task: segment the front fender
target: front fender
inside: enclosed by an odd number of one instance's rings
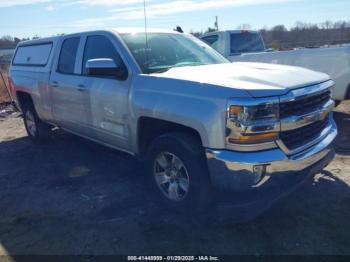
[[[196,130],[200,136],[204,147],[213,148],[225,148],[226,110],[227,102],[227,98],[235,96],[234,91],[231,89],[193,82],[148,76],[141,76],[134,84],[131,94],[131,104],[132,117],[131,130],[137,130],[137,120],[141,117],[149,117],[179,124]],[[133,137],[136,137],[136,132]]]

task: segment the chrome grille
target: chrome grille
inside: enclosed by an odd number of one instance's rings
[[[317,143],[325,136],[327,135],[328,130],[332,125],[331,121],[332,117],[328,115],[334,109],[334,103],[331,97],[331,89],[334,84],[335,83],[331,80],[318,84],[292,90],[286,95],[280,97],[280,108],[281,130],[280,137],[277,143],[286,154],[291,155],[302,151]]]
[[[324,129],[328,126],[330,122],[329,117],[328,117],[324,119],[324,120],[312,123],[312,124],[296,129],[289,131],[281,132],[280,137],[280,138],[286,147],[290,150],[294,150],[307,144],[312,141],[316,139]]]
[[[309,96],[305,98],[294,100],[296,101],[285,102],[280,104],[280,117],[282,118],[286,118],[292,116],[298,115],[299,116],[312,112],[316,111],[321,108],[325,103],[331,99],[331,92],[328,90],[324,92],[316,95]]]

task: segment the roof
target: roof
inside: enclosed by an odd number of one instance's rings
[[[147,31],[147,33],[167,33],[180,34],[179,32],[172,30],[167,29],[151,28],[147,28],[147,30],[145,30],[145,28],[116,28],[112,30],[116,31],[116,32],[121,34],[130,33],[144,33]]]
[[[55,42],[62,36],[57,36],[53,37],[41,38],[38,39],[23,41],[18,44],[18,46],[28,45],[32,45],[39,44],[47,42]]]
[[[204,36],[206,36],[220,33],[224,33],[226,32],[235,34],[245,32],[255,33],[259,33],[258,31],[252,30],[247,30],[249,29],[245,30],[244,29],[240,30],[228,30],[216,31],[205,33]]]
[[[145,33],[145,28],[113,28],[115,29],[97,30],[79,32],[65,35],[64,35],[42,38],[20,42],[19,46],[28,45],[39,44],[47,42],[54,42],[58,41],[58,39],[64,36],[76,35],[77,34],[103,32],[114,32],[119,34],[134,33]],[[173,30],[162,29],[152,28],[147,28],[147,33],[161,33],[182,34],[178,32]]]

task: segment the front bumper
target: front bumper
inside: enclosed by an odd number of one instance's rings
[[[331,162],[334,157],[334,151],[332,143],[337,135],[337,128],[335,123],[332,119],[332,127],[329,132],[322,141],[302,152],[289,156],[284,153],[281,149],[276,149],[257,152],[245,152],[227,151],[207,149],[206,154],[212,185],[221,191],[245,192],[254,191],[271,186],[275,185],[281,181],[289,178],[298,174],[306,176],[311,173],[315,174],[319,172]],[[266,169],[265,175],[261,180],[257,182],[256,175],[254,171],[254,167],[263,165]]]

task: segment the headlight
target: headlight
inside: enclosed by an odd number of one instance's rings
[[[278,119],[278,104],[261,104],[263,105],[251,106],[243,106],[231,105],[229,111],[229,118],[240,122],[241,123],[246,125],[259,120],[274,119]]]
[[[261,102],[260,99],[251,100],[245,105],[237,105],[234,101],[230,101],[227,114],[227,144],[246,145],[259,144],[272,142],[278,139],[279,133],[279,107],[278,100],[274,100],[273,102]]]

